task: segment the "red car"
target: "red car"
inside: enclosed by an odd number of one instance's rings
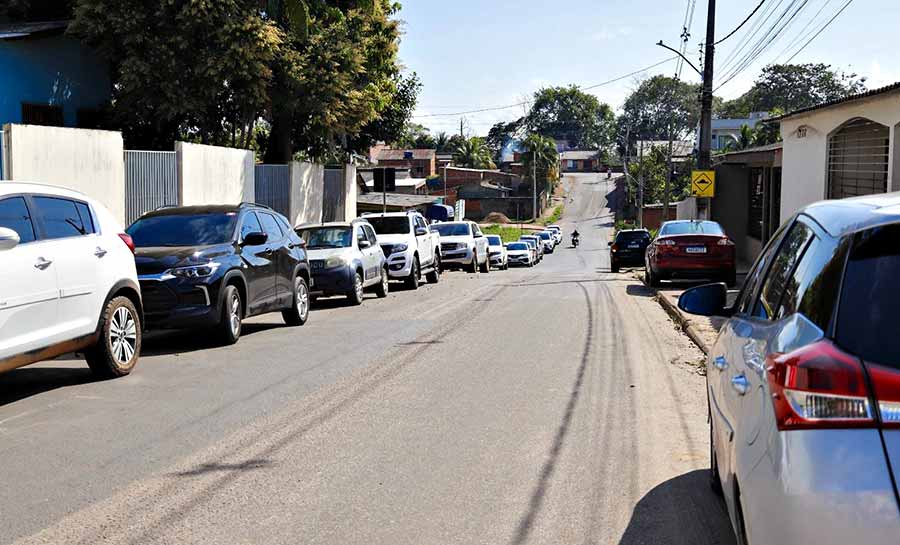
[[[663,223],[656,238],[647,248],[645,273],[647,284],[657,287],[661,280],[676,278],[704,278],[724,282],[730,287],[736,285],[735,244],[724,232],[718,223],[711,221],[682,220]]]

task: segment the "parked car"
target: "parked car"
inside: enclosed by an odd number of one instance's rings
[[[773,237],[758,258],[733,306],[726,304],[726,288],[718,283],[685,291],[678,304],[684,312],[728,318],[710,352],[707,375],[711,442],[710,482],[714,490],[723,492],[739,543],[896,544],[900,531],[896,484],[900,478],[900,346],[896,317],[900,302],[897,280],[900,276],[900,193],[813,204],[788,221]]]
[[[509,266],[521,266],[532,267],[535,263],[535,250],[531,248],[527,242],[523,241],[507,243],[506,247],[508,258],[508,262]]]
[[[304,245],[283,216],[263,206],[244,203],[239,205],[218,205],[163,208],[142,216],[127,229],[137,247],[135,258],[144,300],[146,321],[149,328],[168,329],[210,327],[224,344],[236,343],[241,334],[243,319],[279,310],[288,325],[299,326],[307,322],[309,310],[310,268]]]
[[[520,236],[520,242],[526,243],[529,247],[533,254],[532,258],[533,264],[538,264],[541,260],[543,255],[540,249],[541,245],[536,239],[536,237],[530,236]]]
[[[736,284],[735,244],[724,232],[720,225],[712,221],[678,220],[663,223],[656,238],[647,246],[645,263],[645,275],[647,283],[652,286],[658,286],[661,280],[677,278],[703,278],[723,281],[730,287]]]
[[[617,273],[621,267],[636,267],[644,266],[645,262],[645,254],[648,246],[651,240],[651,236],[649,231],[645,229],[631,229],[618,231],[613,241],[609,242],[610,250],[610,256],[611,272]]]
[[[522,235],[519,240],[532,240],[535,244],[537,256],[537,262],[541,262],[546,252],[544,242],[539,236],[535,235]]]
[[[299,226],[295,228],[296,234],[305,242],[310,264],[313,288],[311,292],[311,297],[343,295],[354,305],[362,304],[366,289],[373,288],[379,298],[387,297],[389,289],[389,277],[386,258],[377,242],[375,233],[371,225],[365,220],[355,220],[351,222],[336,222],[314,225]]]
[[[487,239],[489,246],[490,265],[502,270],[508,269],[508,258],[507,251],[500,236],[496,235],[487,235]]]
[[[476,223],[469,221],[438,223],[431,225],[431,230],[440,234],[442,263],[445,267],[456,267],[461,266],[470,272],[476,272],[480,271],[486,273],[490,271],[489,253],[487,240]]]
[[[387,257],[389,274],[391,278],[403,280],[411,289],[417,289],[423,274],[429,283],[436,283],[440,280],[441,262],[440,236],[428,229],[427,220],[419,213],[414,211],[382,214],[369,214],[364,217],[374,228],[378,243]]]
[[[132,241],[112,214],[100,203],[78,192],[47,185],[3,181],[0,185],[0,259],[2,274],[0,285],[0,373],[71,352],[82,352],[92,372],[100,377],[117,377],[129,374],[138,362],[141,348],[143,315],[142,300],[134,261]]]
[[[537,235],[541,240],[543,244],[543,248],[545,253],[550,254],[554,253],[556,242],[552,232],[547,230],[548,231],[542,231],[537,233]]]
[[[553,231],[555,240],[557,246],[562,243],[563,238],[562,233],[562,228],[558,225],[551,225],[547,226],[547,230]]]

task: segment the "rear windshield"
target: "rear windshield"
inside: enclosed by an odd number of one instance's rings
[[[352,240],[352,228],[348,227],[319,227],[301,230],[297,232],[307,244],[307,248],[311,250],[320,249],[346,248],[351,246]]]
[[[221,244],[231,242],[234,236],[237,219],[237,212],[224,213],[191,215],[157,215],[139,219],[127,229],[127,233],[131,236],[136,247],[142,248],[151,247],[177,247]]]
[[[698,222],[684,222],[664,224],[659,233],[660,236],[701,234],[710,235],[725,235],[719,223],[707,221],[700,221]]]
[[[442,236],[467,236],[471,234],[469,224],[453,223],[445,223],[443,224],[435,224],[431,226],[431,229],[438,232]]]
[[[502,240],[500,236],[492,235],[490,235],[486,237],[490,245],[502,245]]]
[[[372,225],[376,233],[385,235],[402,234],[409,234],[411,231],[409,218],[405,217],[366,217],[365,219]]]
[[[529,246],[525,243],[511,243],[507,245],[508,250],[528,250]]]
[[[897,334],[897,310],[900,306],[900,290],[897,283],[900,278],[900,225],[891,225],[870,230],[857,236],[848,261],[843,282],[835,336],[841,346],[864,360],[900,369],[900,338]]]
[[[640,242],[649,241],[650,237],[648,232],[619,232],[616,237],[616,241],[625,243],[637,241]]]

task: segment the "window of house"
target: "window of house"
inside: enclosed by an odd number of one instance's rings
[[[42,104],[22,103],[22,124],[50,126],[64,126],[64,121],[63,110],[61,106]]]
[[[856,196],[885,193],[887,189],[887,180],[890,136],[888,127],[866,119],[856,119],[846,124],[828,139],[828,198],[839,199]]]

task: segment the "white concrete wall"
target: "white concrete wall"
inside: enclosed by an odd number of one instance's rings
[[[290,201],[290,213],[288,218],[294,226],[310,223],[322,222],[324,191],[324,165],[302,162],[291,162],[290,167],[291,188]]]
[[[178,161],[179,197],[180,204],[185,206],[211,204],[234,204],[242,202],[255,202],[255,155],[253,151],[177,142],[175,146]]]
[[[347,165],[344,179],[345,201],[344,219],[347,221],[357,218],[357,206],[358,188],[356,179],[357,175],[357,171],[355,165]]]
[[[121,224],[125,222],[124,148],[121,133],[117,132],[14,124],[6,124],[4,128],[6,155],[3,161],[7,180],[36,182],[56,185],[79,191],[104,204]]]
[[[687,219],[695,219],[697,216],[697,201],[696,197],[688,197],[681,201],[676,203],[675,202],[676,210],[676,216],[678,220]]]
[[[900,180],[897,173],[900,160],[896,138],[897,126],[900,121],[900,92],[894,92],[810,112],[786,119],[781,122],[781,133],[784,140],[782,182],[781,217],[784,221],[806,205],[827,198],[827,159],[828,137],[845,123],[857,118],[865,118],[882,124],[891,128],[891,140],[888,176],[888,191],[900,191]],[[799,129],[804,129],[805,136],[799,137]]]

